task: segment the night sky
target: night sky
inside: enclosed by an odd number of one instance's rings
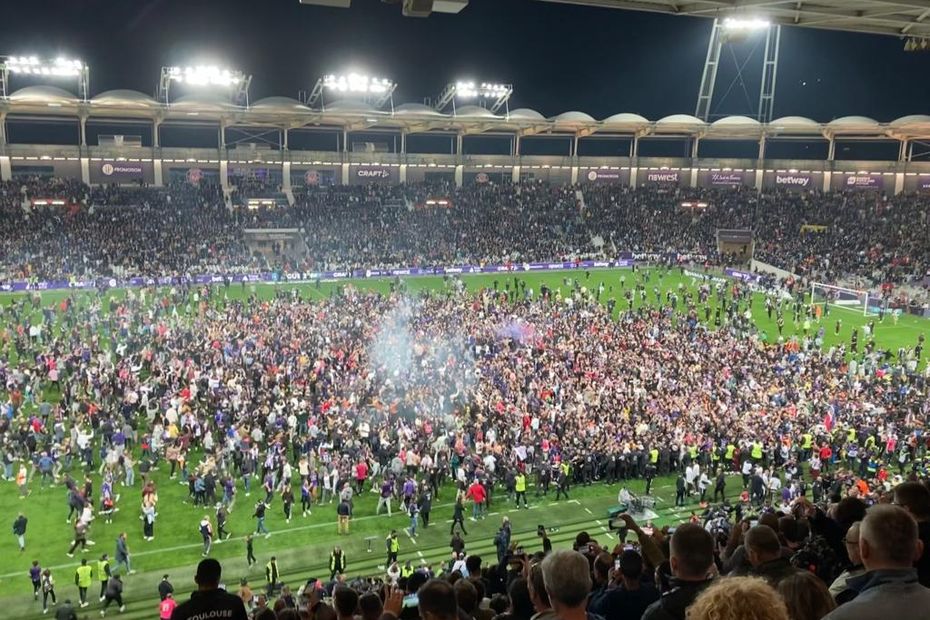
[[[395,80],[399,85],[394,101],[398,104],[436,95],[445,83],[461,77],[514,83],[515,91],[511,107],[532,107],[547,115],[580,109],[597,118],[628,110],[655,119],[671,113],[693,113],[711,21],[523,0],[475,0],[459,15],[435,14],[427,19],[403,18],[399,7],[374,0],[355,0],[350,11],[299,5],[297,0],[28,0],[5,12],[0,25],[0,53],[80,57],[90,64],[92,93],[115,88],[130,88],[153,94],[161,65],[216,63],[253,73],[252,101],[271,94],[295,97],[299,88],[308,88],[321,74],[353,68]],[[906,114],[930,112],[930,53],[904,53],[902,41],[891,37],[784,28],[775,115],[801,115],[824,121],[852,113],[887,121]],[[738,82],[713,113],[755,113],[761,58],[761,44],[746,73],[745,87],[753,101],[751,106]],[[733,74],[733,58],[726,54],[716,92],[725,92]],[[741,62],[755,43],[750,40],[735,51]]]

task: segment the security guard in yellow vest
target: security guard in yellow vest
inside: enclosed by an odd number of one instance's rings
[[[650,464],[657,465],[659,457],[659,452],[657,448],[652,448],[649,453]]]
[[[75,584],[79,590],[80,606],[84,607],[88,606],[87,597],[87,592],[92,583],[92,566],[88,565],[86,558],[83,558],[80,566],[76,569],[75,578]]]
[[[392,530],[390,534],[386,539],[387,556],[386,567],[390,567],[392,563],[397,561],[399,550],[399,542],[396,530]]]
[[[334,580],[335,576],[338,574],[344,574],[346,567],[346,558],[345,554],[340,547],[336,546],[331,553],[330,558],[330,569],[331,573],[330,577],[330,581]]]
[[[110,565],[107,554],[103,554],[97,562],[97,578],[100,583],[100,591],[99,600],[102,602],[105,598],[106,587],[110,577],[111,577],[111,572]]]
[[[514,478],[514,485],[517,509],[520,507],[521,499],[522,497],[523,508],[529,509],[526,498],[526,475],[520,470]]]
[[[407,560],[401,568],[400,574],[401,578],[408,579],[413,575],[414,569],[411,564],[411,560]]]
[[[752,446],[751,451],[751,456],[752,460],[756,463],[761,463],[763,456],[763,447],[760,441],[755,441]]]
[[[276,561],[276,557],[272,556],[265,568],[267,584],[267,597],[270,598],[272,597],[279,581],[279,572]]]

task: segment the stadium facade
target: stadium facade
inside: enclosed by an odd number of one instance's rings
[[[241,108],[219,97],[183,97],[167,106],[142,93],[125,90],[107,91],[85,101],[55,86],[30,86],[16,91],[0,104],[0,179],[8,180],[18,175],[41,174],[80,179],[89,184],[142,183],[159,186],[178,180],[216,179],[226,187],[230,177],[256,175],[282,186],[285,191],[304,185],[417,182],[444,179],[459,185],[477,182],[540,179],[555,183],[616,183],[632,185],[778,187],[821,190],[860,189],[890,193],[930,191],[930,162],[912,161],[913,144],[930,140],[930,115],[911,115],[885,123],[854,115],[823,123],[796,116],[783,117],[765,124],[744,116],[731,116],[709,123],[683,113],[653,121],[636,114],[620,113],[598,120],[583,112],[571,111],[547,118],[532,109],[520,108],[499,116],[479,106],[460,106],[454,114],[444,114],[422,104],[402,104],[387,112],[356,101],[337,101],[318,111],[287,97],[268,97]],[[6,123],[18,120],[77,123],[79,139],[74,145],[12,144],[7,139]],[[143,124],[151,127],[151,146],[87,145],[87,121]],[[895,141],[899,147],[896,161],[854,161],[834,159],[837,144],[847,140]],[[773,140],[825,140],[829,156],[823,160],[766,159],[766,142]],[[217,138],[214,148],[181,148],[160,146],[161,128],[192,126],[215,127]],[[751,159],[699,158],[699,144],[708,140],[733,140],[758,144],[758,157]],[[237,128],[265,128],[280,135],[280,148],[266,150],[226,145],[226,130]],[[307,128],[336,132],[339,150],[311,151],[288,149],[289,132]],[[578,157],[579,140],[610,137],[629,140],[629,154],[622,157]],[[387,132],[400,139],[394,152],[359,152],[348,148],[351,134],[359,132]],[[473,136],[510,136],[510,155],[463,155],[462,139]],[[639,157],[640,142],[655,139],[678,139],[689,143],[691,157]],[[563,137],[569,147],[565,155],[524,155],[520,147],[521,137]],[[408,153],[405,145],[409,135],[450,135],[451,153]]]

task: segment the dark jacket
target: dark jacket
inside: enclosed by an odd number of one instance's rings
[[[77,615],[74,609],[70,603],[62,603],[55,612],[55,620],[78,620]]]
[[[24,535],[26,533],[27,523],[27,519],[23,516],[19,516],[14,522],[12,528],[14,534],[18,536]]]
[[[780,558],[763,563],[758,566],[751,569],[749,574],[752,576],[763,578],[774,588],[784,579],[801,571],[792,566],[787,558],[781,557]]]
[[[199,617],[206,612],[227,612],[220,614],[215,613],[211,617],[233,620],[249,620],[242,600],[237,596],[228,593],[222,589],[207,591],[199,591],[192,593],[190,600],[177,606],[172,615],[171,620],[188,620]]]
[[[172,585],[169,581],[163,579],[158,586],[159,595],[161,600],[165,600],[165,599],[169,593],[173,593],[174,589]]]
[[[918,522],[919,539],[923,542],[924,547],[922,555],[915,565],[917,569],[919,583],[925,587],[930,588],[930,521]]]
[[[662,595],[660,599],[651,604],[642,616],[642,620],[685,620],[685,612],[703,590],[713,583],[712,578],[698,582],[673,581],[673,588]]]
[[[588,611],[612,620],[639,620],[643,615],[649,606],[656,602],[660,597],[658,590],[652,585],[643,583],[637,590],[627,590],[621,587],[607,590],[593,604],[589,604]]]

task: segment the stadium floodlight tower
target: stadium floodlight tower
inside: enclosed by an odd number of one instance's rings
[[[328,74],[319,78],[310,93],[302,90],[299,94],[299,99],[309,107],[325,110],[325,96],[327,92],[335,98],[349,98],[363,101],[380,110],[388,101],[393,112],[393,94],[397,86],[393,80],[375,77],[355,72],[350,72],[345,74]]]
[[[233,103],[237,105],[248,106],[249,98],[248,92],[252,76],[236,70],[224,69],[212,65],[162,67],[158,90],[158,99],[167,105],[170,104],[170,89],[173,82],[196,88],[215,88],[228,90]]]
[[[35,56],[8,56],[0,58],[0,95],[5,100],[8,96],[8,84],[11,75],[33,76],[40,79],[53,79],[74,78],[78,80],[79,95],[82,101],[87,101],[89,96],[89,68],[87,64],[80,60],[59,57],[52,60],[42,59]]]
[[[477,100],[479,104],[495,113],[507,104],[513,92],[512,84],[485,82],[477,83],[471,80],[461,80],[447,84],[437,98],[433,107],[440,112],[451,103],[454,115],[456,99],[473,101]]]
[[[765,32],[765,40],[762,77],[758,103],[757,120],[764,123],[772,120],[780,41],[780,25],[771,23],[766,19],[732,16],[721,19],[715,19],[707,51],[703,74],[698,95],[695,116],[705,121],[709,121],[722,48],[726,45],[743,41],[750,35]],[[737,73],[723,97],[738,83],[743,83],[742,71],[750,59],[738,63],[734,52],[733,58],[736,65]]]

